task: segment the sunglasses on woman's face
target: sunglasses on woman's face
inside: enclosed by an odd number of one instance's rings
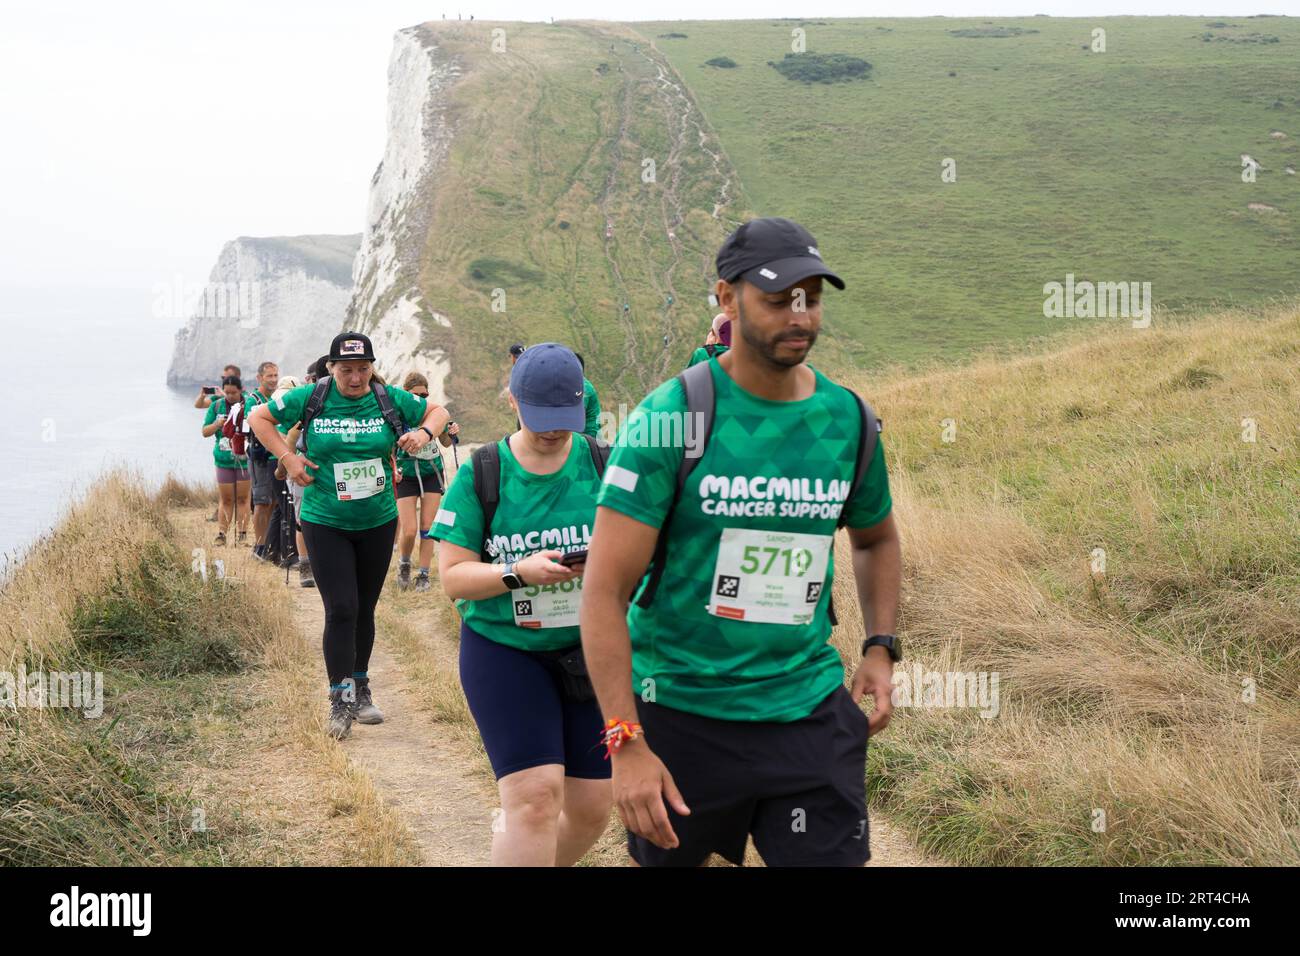
[[[412,391],[411,395],[412,394],[417,397],[423,397],[427,398],[430,393],[426,390],[424,391]]]

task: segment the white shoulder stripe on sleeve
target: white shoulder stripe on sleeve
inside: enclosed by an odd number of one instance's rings
[[[454,526],[456,519],[456,513],[442,508],[439,508],[435,516],[435,524],[443,524],[449,527]]]
[[[607,467],[604,477],[604,482],[619,488],[629,493],[634,493],[639,478],[638,474],[620,466],[612,465]]]

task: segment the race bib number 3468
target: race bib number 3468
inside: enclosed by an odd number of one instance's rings
[[[832,536],[729,528],[722,531],[708,611],[713,615],[742,621],[801,625],[809,623],[820,600],[827,569]]]
[[[551,585],[534,585],[512,591],[515,625],[528,628],[545,628],[578,626],[583,578],[579,578]]]

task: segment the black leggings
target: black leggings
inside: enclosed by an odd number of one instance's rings
[[[356,673],[366,673],[375,638],[374,612],[390,565],[397,523],[395,519],[383,525],[362,531],[348,531],[303,520],[301,525],[317,587],[323,602],[325,614],[323,652],[331,686],[337,686]]]

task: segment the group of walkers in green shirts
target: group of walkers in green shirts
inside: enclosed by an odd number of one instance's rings
[[[252,432],[301,492],[300,525],[325,610],[323,647],[330,693],[329,733],[342,740],[356,723],[381,723],[368,671],[379,600],[403,514],[404,555],[420,540],[415,590],[426,590],[435,539],[439,584],[461,613],[459,678],[498,782],[502,813],[492,829],[492,860],[499,865],[573,865],[593,846],[617,807],[633,863],[651,866],[698,866],[715,853],[740,865],[749,838],[768,865],[862,865],[870,857],[865,785],[867,739],[890,721],[901,560],[877,419],[867,403],[805,362],[820,330],[823,282],[843,290],[806,229],[785,218],[746,222],[727,238],[717,256],[719,317],[688,368],[644,397],[610,446],[595,437],[599,406],[578,355],[558,342],[512,348],[508,400],[519,421],[515,432],[475,449],[446,483],[429,453],[432,441],[451,442],[451,418],[418,375],[393,388],[378,380],[371,340],[353,331],[335,337],[319,381],[276,393],[247,414]],[[846,528],[857,595],[868,635],[846,688],[840,653],[831,643],[835,531]],[[442,494],[416,524],[413,499]],[[643,439],[669,433],[700,437],[694,445]],[[404,559],[398,582],[411,579]],[[234,384],[223,399],[240,400]]]

